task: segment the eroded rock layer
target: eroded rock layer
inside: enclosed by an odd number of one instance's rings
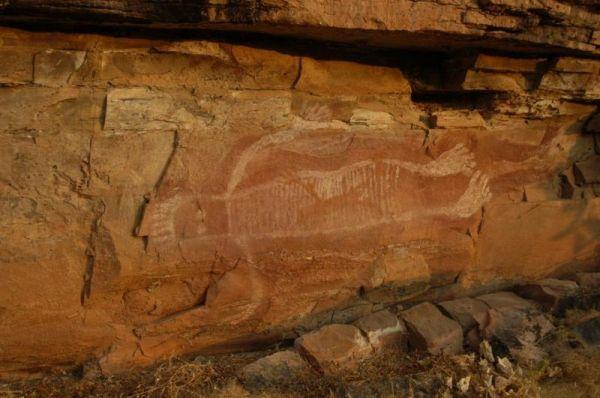
[[[328,323],[348,323],[393,303],[435,295],[451,298],[465,292],[597,268],[600,260],[600,187],[597,104],[600,100],[599,59],[526,53],[508,56],[486,51],[450,53],[323,46],[310,51],[270,49],[267,40],[249,46],[216,41],[113,38],[88,34],[33,33],[5,28],[0,31],[0,275],[0,374],[4,376],[99,360],[104,372],[116,372],[181,353],[241,350],[287,338]]]
[[[0,5],[0,20],[7,23],[51,24],[61,26],[106,26],[166,30],[238,30],[296,37],[324,39],[343,42],[382,46],[424,48],[489,47],[504,50],[514,49],[552,52],[565,51],[599,55],[600,20],[597,0],[182,0],[176,1],[154,0],[57,0],[50,1],[28,0],[5,0]]]

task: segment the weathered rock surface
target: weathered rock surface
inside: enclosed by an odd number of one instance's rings
[[[438,304],[455,320],[459,323],[464,331],[468,331],[475,327],[487,323],[487,314],[489,307],[482,301],[471,298],[462,298],[459,299],[442,302]]]
[[[136,37],[38,32],[0,28],[0,376],[98,360],[104,373],[120,372],[178,354],[223,352],[258,347],[334,322],[349,323],[386,307],[446,289],[461,293],[597,269],[600,252],[600,189],[598,179],[598,109],[597,8],[578,2],[391,2],[353,1],[343,8],[326,1],[198,2],[85,2],[73,0],[56,2],[0,1],[0,22],[13,24],[63,22],[79,30],[78,18],[94,15],[111,26],[106,33],[119,33],[118,23],[147,26]],[[223,35],[206,40],[157,32],[175,27],[237,29],[321,39],[309,42]],[[340,47],[328,40],[362,44]],[[456,318],[470,326],[473,319]]]
[[[368,341],[357,327],[350,325],[333,324],[325,326],[318,330],[299,337],[295,342],[296,349],[318,370],[324,373],[333,374],[340,371],[354,368],[365,358],[372,353],[372,348]]]
[[[477,297],[477,299],[486,303],[491,309],[500,310],[513,310],[518,311],[535,310],[536,308],[533,302],[522,298],[516,295],[515,293],[502,291],[502,292],[493,293],[487,294]]]
[[[357,327],[365,334],[369,342],[374,349],[379,349],[387,347],[393,347],[402,349],[406,349],[406,345],[408,337],[407,329],[403,321],[399,319],[389,311],[383,310],[358,319],[354,324]]]
[[[459,323],[443,315],[436,306],[430,303],[422,303],[402,312],[402,319],[406,322],[409,332],[409,342],[412,347],[434,354],[446,353],[447,354],[457,354],[462,352],[463,338],[463,333]]]
[[[573,281],[554,279],[546,279],[519,286],[517,289],[518,294],[523,297],[534,300],[542,304],[548,309],[557,314],[563,311],[572,304],[578,292],[579,288],[578,284]]]
[[[88,2],[81,0],[63,0],[59,6],[50,1],[6,0],[0,6],[2,20],[43,24],[53,23],[61,26],[82,23],[87,25],[106,26],[122,24],[144,26],[150,24],[153,28],[174,29],[192,29],[201,28],[245,30],[282,35],[365,43],[373,45],[433,47],[443,45],[456,47],[469,45],[476,47],[484,45],[500,49],[502,45],[523,50],[533,50],[559,48],[586,53],[597,54],[600,37],[598,30],[600,17],[594,5],[568,0],[493,0],[478,2],[467,0],[442,1],[400,0],[391,1],[367,0],[347,0],[342,7],[334,0],[253,0],[241,1],[225,0],[200,2],[193,0],[170,2],[150,0]]]
[[[596,345],[600,344],[600,315],[596,315],[595,317],[592,317],[580,323],[573,328],[582,338],[586,343]]]
[[[240,377],[245,385],[252,388],[281,384],[299,377],[305,376],[310,373],[310,367],[299,354],[293,351],[280,351],[258,360],[246,366],[241,370]]]
[[[554,325],[547,318],[536,306],[533,302],[523,299],[510,292],[500,292],[479,296],[478,299],[485,302],[490,308],[488,312],[488,322],[484,325],[480,325],[481,337],[500,347],[521,363],[529,366],[538,364],[548,356],[537,344],[541,339],[554,329]]]

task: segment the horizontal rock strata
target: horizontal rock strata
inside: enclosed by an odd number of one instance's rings
[[[42,2],[0,1],[0,23],[36,27],[37,32],[5,27],[0,34],[0,377],[37,373],[53,367],[98,361],[104,373],[121,372],[178,354],[245,350],[296,337],[331,323],[347,323],[405,302],[437,297],[446,301],[474,292],[597,269],[600,258],[600,205],[598,105],[600,101],[597,7],[584,1],[386,2],[382,8],[369,1],[350,2],[349,7],[334,7],[335,2],[274,1],[250,2],[95,2],[83,11],[80,1]],[[114,38],[105,34],[40,32],[60,15],[72,28],[82,19],[102,15],[106,24],[155,28],[242,29],[320,39],[318,45],[264,38],[204,40],[156,34]],[[352,327],[367,351],[388,340],[404,345],[403,324],[376,317]],[[440,306],[471,331],[479,320],[475,307]],[[384,339],[372,334],[370,323],[387,325]],[[330,44],[332,40],[362,45]]]
[[[0,20],[5,23],[39,25],[115,27],[173,30],[196,30],[200,29],[239,30],[305,38],[313,38],[344,42],[394,47],[439,48],[440,44],[451,48],[480,47],[526,51],[569,51],[599,55],[600,38],[598,5],[591,0],[453,0],[449,1],[397,0],[213,0],[204,1],[188,0],[173,2],[153,0],[106,0],[91,2],[82,0],[40,1],[32,0],[5,0],[0,5]]]

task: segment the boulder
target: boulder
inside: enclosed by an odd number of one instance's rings
[[[490,308],[498,310],[509,310],[513,309],[519,311],[531,310],[535,309],[535,304],[532,302],[524,299],[511,292],[502,291],[494,293],[487,294],[477,297],[477,299],[486,303]]]
[[[546,309],[551,311],[556,314],[562,313],[567,307],[572,305],[579,290],[578,284],[574,281],[554,279],[546,279],[522,285],[517,288],[518,294],[526,298],[534,300],[543,305]]]
[[[574,328],[575,332],[579,334],[583,340],[589,344],[597,345],[600,344],[600,315],[596,313],[596,316],[589,318],[578,324]]]
[[[409,344],[413,347],[434,354],[457,354],[462,352],[463,335],[461,327],[459,323],[443,315],[437,307],[430,303],[426,302],[415,306],[402,312],[401,317],[406,323],[409,333]]]
[[[399,347],[405,350],[407,341],[407,331],[406,326],[403,321],[399,319],[388,310],[383,310],[378,312],[368,315],[357,320],[354,324],[357,327],[364,333],[374,349],[378,349],[391,346]]]
[[[482,301],[471,298],[462,298],[454,300],[445,301],[438,304],[455,320],[459,323],[464,331],[468,331],[475,327],[486,323],[487,313],[489,307]]]
[[[289,382],[299,377],[306,376],[310,371],[310,367],[306,361],[297,353],[293,351],[281,351],[259,359],[242,368],[239,375],[245,386],[253,388],[264,386],[280,384]]]
[[[526,366],[535,365],[546,358],[546,353],[537,345],[538,341],[554,329],[554,325],[539,310],[534,303],[519,297],[511,292],[498,292],[477,297],[491,307],[488,311],[488,323],[480,326],[481,337],[489,341],[504,353],[510,353],[514,359]]]
[[[505,344],[510,345],[518,341],[522,340],[530,342],[536,342],[554,329],[553,324],[542,314],[536,311],[525,311],[514,309],[489,309],[489,321],[487,325],[482,328],[482,334],[484,338],[489,339],[495,338]]]
[[[320,372],[327,374],[334,374],[340,371],[356,368],[360,361],[364,359],[372,353],[372,349],[368,341],[357,327],[350,325],[333,324],[325,326],[320,329],[297,338],[294,345],[301,355],[308,360],[311,365]]]

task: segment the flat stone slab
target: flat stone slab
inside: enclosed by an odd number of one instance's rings
[[[406,348],[408,333],[406,326],[403,321],[399,319],[388,310],[384,310],[365,316],[353,323],[357,327],[366,335],[369,342],[374,349],[378,349],[390,346],[400,347],[404,349]]]
[[[439,309],[433,304],[427,302],[415,306],[407,310],[402,312],[402,317],[406,324],[409,331],[409,342],[411,346],[418,349],[425,350],[432,354],[446,353],[447,354],[457,354],[462,352],[463,334],[461,326],[458,322],[443,315]]]
[[[306,361],[296,352],[292,351],[282,351],[259,359],[243,368],[240,373],[240,378],[246,386],[253,387],[258,387],[266,385],[279,384],[309,373],[311,368]]]
[[[308,360],[317,370],[327,374],[333,374],[342,370],[355,368],[361,360],[365,358],[372,353],[371,345],[358,328],[352,325],[333,324],[327,325],[318,330],[299,337],[295,342],[295,346],[302,356]]]
[[[532,302],[524,299],[512,292],[499,292],[483,295],[476,298],[486,303],[490,308],[497,309],[519,309],[523,310],[528,309],[535,309],[535,304]]]
[[[551,279],[542,280],[526,284],[518,287],[516,292],[523,297],[534,300],[543,305],[546,309],[556,313],[561,312],[573,302],[575,295],[579,292],[579,287],[576,282],[567,280]]]
[[[489,307],[483,301],[471,298],[462,298],[454,300],[445,301],[438,304],[455,320],[460,324],[464,331],[468,331],[475,327],[486,323],[487,314]]]
[[[476,111],[459,111],[449,110],[435,113],[432,117],[432,121],[436,128],[458,128],[481,127],[485,127],[485,122],[480,113]]]

